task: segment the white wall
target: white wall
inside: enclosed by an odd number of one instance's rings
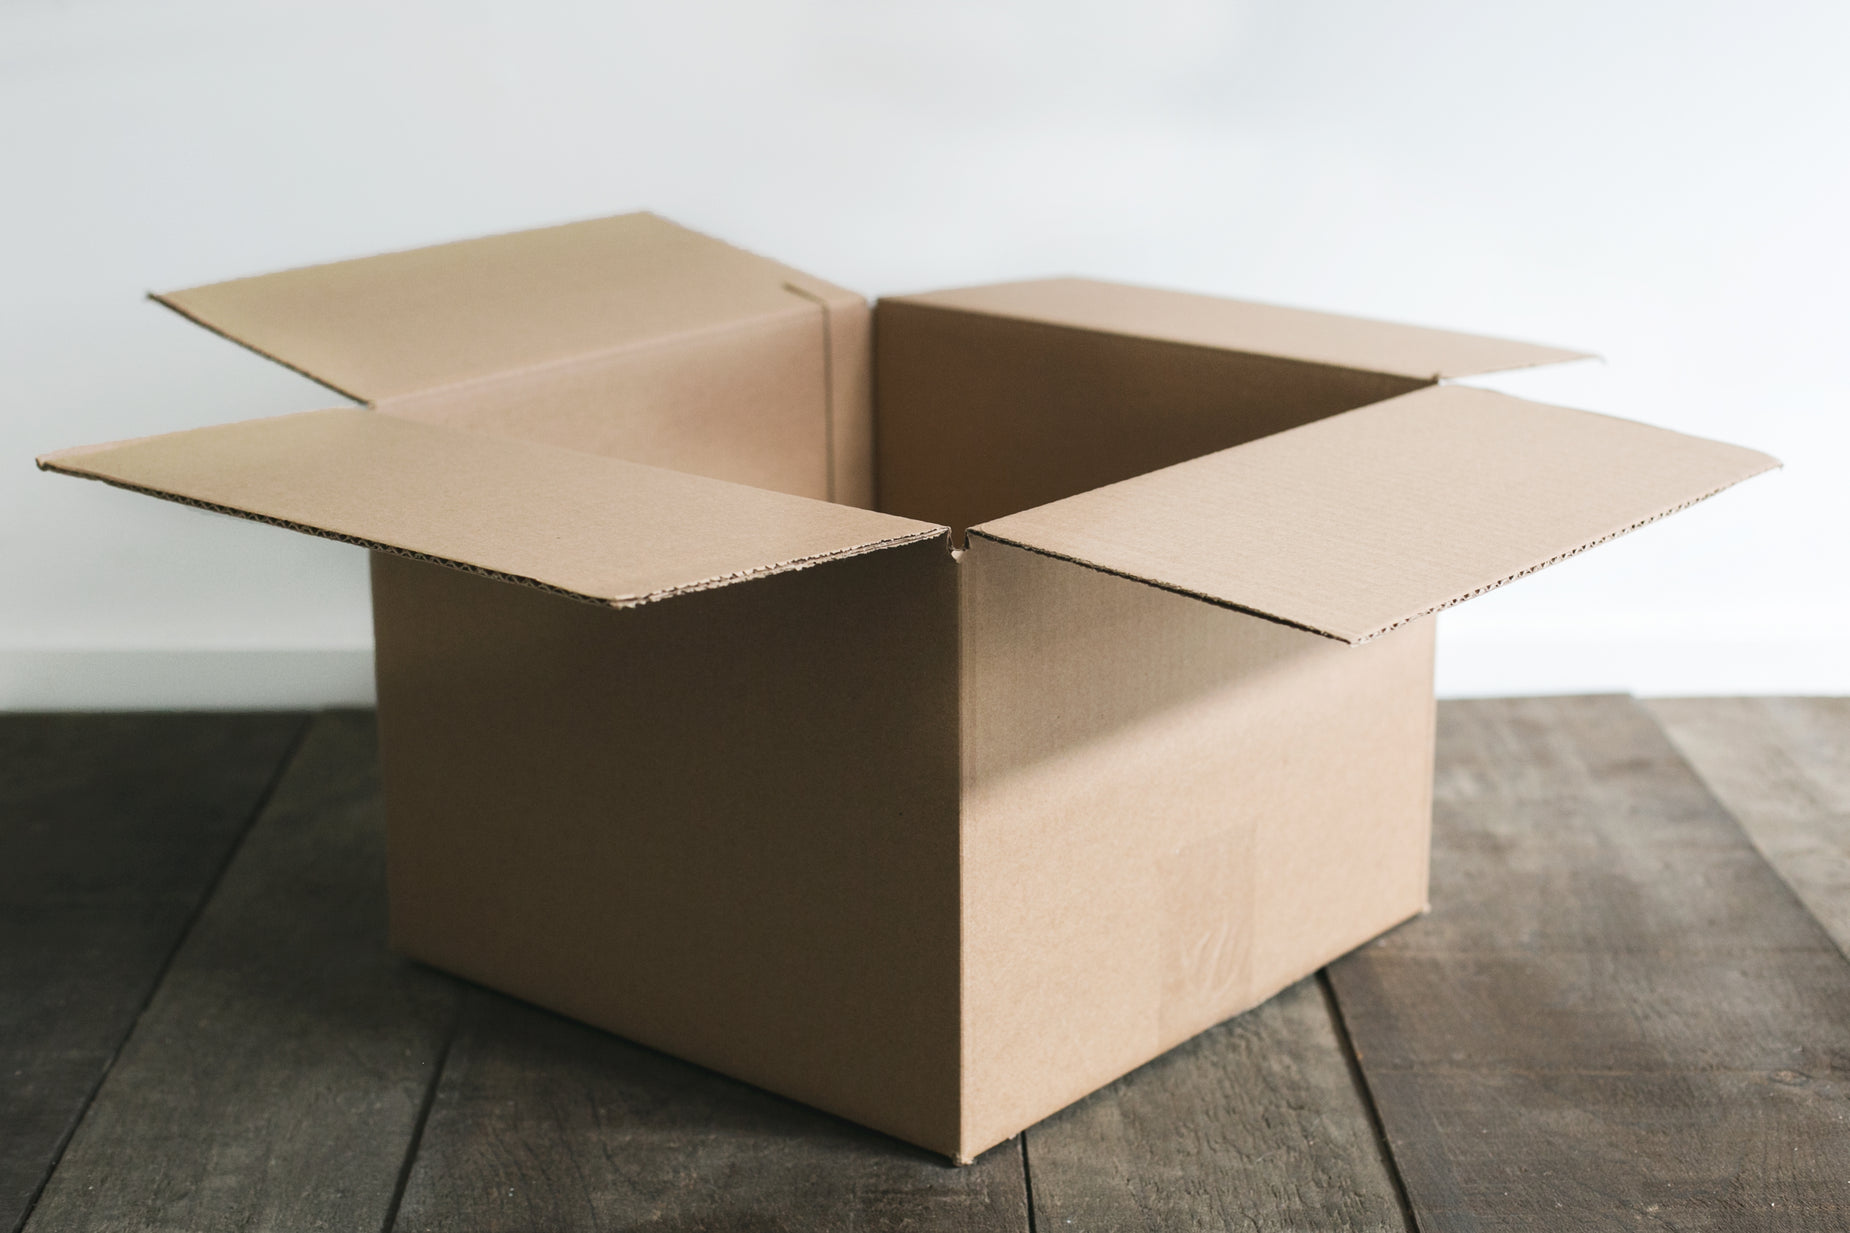
[[[0,528],[0,706],[269,705],[367,698],[369,634],[361,553],[32,471],[31,455],[58,446],[327,405],[331,396],[139,300],[143,291],[645,206],[872,294],[1058,272],[1077,272],[1589,347],[1609,360],[1491,382],[1506,389],[1753,444],[1786,458],[1788,469],[1445,616],[1442,691],[1850,692],[1846,377],[1850,196],[1850,18],[1839,4],[1295,2],[879,5],[866,0],[651,4],[14,0],[0,8]]]

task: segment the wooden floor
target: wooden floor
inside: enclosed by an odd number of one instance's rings
[[[0,1230],[430,1229],[910,1230],[1373,1229],[1850,1229],[1850,700],[1728,700],[1649,703],[1606,697],[1445,704],[1441,707],[1432,912],[959,1169],[905,1145],[390,956],[383,949],[382,841],[371,714],[0,716]]]

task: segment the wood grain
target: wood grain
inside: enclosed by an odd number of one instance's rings
[[[911,1146],[487,991],[471,992],[408,1186],[397,1227],[405,1230],[676,1229],[727,1230],[944,1230],[965,1233],[1029,1229],[1019,1144],[1011,1140],[963,1169]]]
[[[261,1228],[378,1229],[385,1220],[461,988],[452,981],[387,955],[384,945],[383,841],[370,714],[333,713],[320,716],[196,922],[75,1134],[27,1227],[31,1230],[217,1230]]]
[[[1726,698],[1657,700],[1645,704],[1718,799],[1730,810],[1762,853],[1830,933],[1843,953],[1850,956],[1850,698]]]
[[[201,715],[0,715],[0,1231],[17,1229],[188,925],[253,816],[307,719],[299,714]]]
[[[1765,860],[1638,704],[1612,698],[1449,703],[1442,706],[1432,913],[1331,968],[1340,1022],[1314,980],[1168,1054],[963,1169],[823,1114],[390,957],[384,950],[381,834],[370,715],[318,718],[255,826],[245,829],[303,724],[299,716],[5,716],[0,727],[0,1228],[19,1218],[70,1134],[29,1230],[293,1228],[397,1228],[1028,1229],[1027,1165],[1037,1229],[1403,1228],[1395,1165],[1421,1229],[1850,1228],[1850,964],[1818,921],[1850,937],[1850,702],[1816,699],[1677,701],[1650,706],[1768,856]],[[1386,1159],[1340,1043],[1346,1026],[1394,1157]]]
[[[1038,1229],[1083,1231],[1236,1229],[1247,1230],[1398,1230],[1407,1228],[1395,1184],[1319,982],[1311,977],[1236,1019],[1212,1029],[1026,1132],[1026,1150]]]
[[[1850,1223],[1850,965],[1639,707],[1627,698],[1451,703],[1441,708],[1432,912],[1332,966],[1329,975],[1422,1230],[1630,1228],[1841,1229]]]

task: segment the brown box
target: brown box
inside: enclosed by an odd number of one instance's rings
[[[60,452],[40,466],[371,547],[394,945],[418,958],[964,1161],[1424,908],[1433,748],[1432,614],[1777,465],[1755,451],[1441,382],[1571,355],[1530,345],[1093,282],[1058,280],[889,299],[878,304],[644,214],[259,277],[159,298],[193,319],[367,404]]]

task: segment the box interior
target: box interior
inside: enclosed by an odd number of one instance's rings
[[[1584,354],[1526,343],[1078,278],[1060,278],[885,298],[876,305],[877,489],[882,510],[950,525],[961,538],[965,528],[1449,379],[1577,358]]]
[[[970,527],[1416,389],[1431,382],[1274,357],[890,300],[876,305],[876,485],[878,507],[887,513],[949,525],[960,541]]]

